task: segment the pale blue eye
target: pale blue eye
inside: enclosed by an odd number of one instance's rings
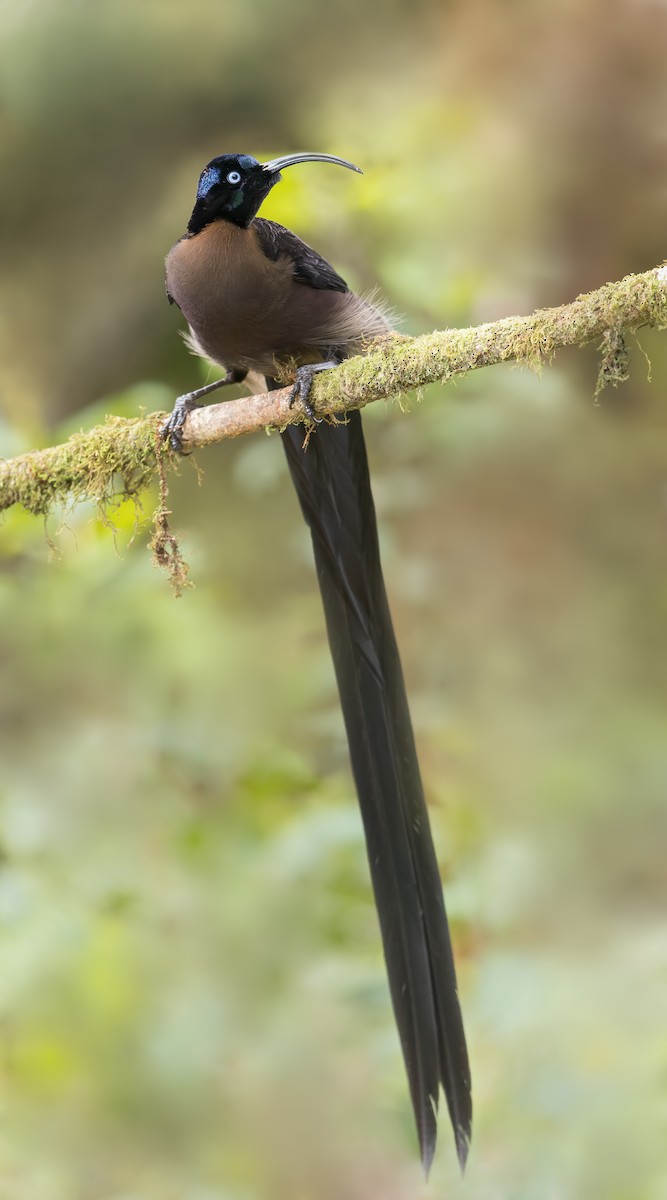
[[[227,174],[226,179],[227,182],[233,185],[237,185],[241,180],[241,175],[237,170],[233,170]]]

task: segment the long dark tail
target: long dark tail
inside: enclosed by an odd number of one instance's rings
[[[470,1073],[444,900],[419,770],[401,666],[381,571],[375,515],[360,413],[351,412],[345,425],[319,424],[304,451],[304,426],[288,426],[282,437],[292,478],[312,537],[316,565],[364,827],[393,1005],[406,1065],[424,1169],[428,1174],[436,1144],[436,1120],[440,1083],[444,1089],[462,1169],[465,1165],[471,1133]]]

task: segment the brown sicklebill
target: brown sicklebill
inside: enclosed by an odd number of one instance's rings
[[[470,1072],[443,894],[422,785],[402,671],[381,569],[376,522],[360,413],[348,412],[345,423],[317,422],[308,397],[315,372],[334,367],[389,329],[383,311],[351,291],[329,263],[290,230],[255,214],[286,168],[302,162],[330,162],[359,171],[352,163],[326,154],[291,154],[263,163],[246,154],[225,154],[213,159],[202,171],[188,228],[167,257],[166,292],[186,316],[192,348],[227,371],[223,379],[179,398],[162,432],[176,451],[181,449],[180,432],[188,412],[206,395],[225,384],[246,380],[254,390],[275,388],[290,366],[296,367],[293,397],[303,402],[313,434],[306,440],[304,424],[288,426],[281,436],[302,512],[309,527],[363,824],[393,1006],[406,1067],[424,1170],[429,1171],[435,1149],[440,1085],[446,1097],[461,1167],[465,1166],[471,1134]]]

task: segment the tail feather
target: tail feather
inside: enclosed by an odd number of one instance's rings
[[[312,537],[317,571],[363,821],[393,1005],[407,1072],[424,1170],[428,1173],[436,1145],[436,1121],[440,1084],[444,1089],[462,1170],[466,1162],[471,1132],[470,1074],[451,945],[438,868],[421,781],[402,672],[381,570],[376,523],[360,414],[353,411],[344,425],[320,425],[303,451],[304,427],[287,427],[282,437],[293,482]]]

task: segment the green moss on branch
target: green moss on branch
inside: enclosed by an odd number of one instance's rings
[[[316,376],[312,396],[315,407],[324,414],[336,414],[437,381],[446,381],[480,367],[513,360],[539,370],[560,347],[586,344],[604,337],[601,382],[615,381],[626,373],[626,359],[621,354],[623,332],[645,325],[667,327],[667,266],[606,285],[559,308],[541,310],[528,317],[512,317],[472,328],[436,331],[414,339],[393,335],[370,347],[367,354],[347,361],[339,369]],[[159,464],[157,431],[161,413],[132,420],[110,417],[103,426],[71,437],[66,444],[32,452],[0,464],[0,511],[18,502],[33,514],[45,514],[58,502],[73,503],[87,498],[102,506],[115,495],[136,495],[150,483]],[[290,408],[288,388],[267,394],[235,400],[196,410],[189,416],[184,429],[184,445],[189,448],[303,419],[298,407]]]
[[[55,504],[91,500],[101,506],[117,495],[135,496],[151,483],[156,467],[155,423],[150,419],[126,419],[109,416],[104,424],[88,432],[74,435],[64,444],[30,452],[0,464],[0,510],[18,503],[35,515],[46,514]]]

